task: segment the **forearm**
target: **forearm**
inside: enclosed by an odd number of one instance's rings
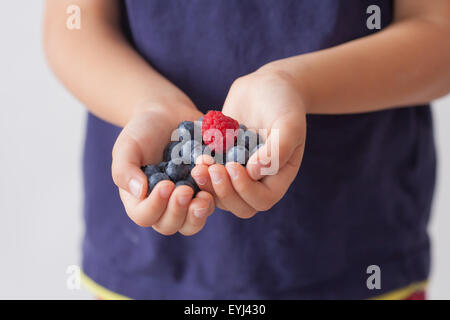
[[[433,23],[424,19],[406,19],[397,22],[379,33],[326,50],[294,57],[274,62],[267,67],[274,70],[284,70],[292,76],[305,97],[307,112],[318,114],[336,114],[370,112],[390,108],[425,103],[446,94],[450,91],[450,25]]]
[[[82,27],[78,30],[70,30],[65,27],[66,18],[65,8],[69,5],[68,1],[50,0],[47,4],[44,33],[44,45],[48,61],[55,73],[70,91],[96,115],[107,121],[120,126],[125,125],[133,114],[143,109],[153,109],[157,112],[167,112],[167,107],[176,108],[181,105],[185,106],[191,104],[189,99],[175,86],[155,71],[129,44],[123,35],[120,26],[120,15],[117,2],[109,0],[102,0],[89,3],[89,1],[70,1],[70,4],[77,4],[81,7]],[[102,17],[97,17],[98,11],[102,11]],[[95,2],[95,9],[90,5]],[[172,110],[171,114],[178,114]]]

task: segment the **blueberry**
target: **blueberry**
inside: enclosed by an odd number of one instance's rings
[[[168,164],[166,168],[165,173],[169,176],[172,181],[176,182],[185,179],[186,177],[189,173],[189,168],[187,165],[183,164],[182,163],[178,164],[172,160],[168,163]]]
[[[148,188],[147,195],[149,195],[156,185],[160,182],[166,180],[170,180],[170,179],[166,174],[158,172],[150,176],[148,180]]]
[[[196,158],[202,154],[202,144],[199,142],[194,140],[190,140],[183,144],[181,151],[181,155],[182,157],[183,163],[187,164],[191,164],[195,163]]]
[[[226,155],[222,153],[217,152],[217,153],[214,154],[214,159],[216,164],[225,164],[226,160]]]
[[[195,165],[195,161],[198,157],[202,155],[206,155],[210,156],[214,158],[215,152],[210,149],[207,145],[203,145],[197,141],[193,140],[191,141],[186,143],[187,145],[183,145],[182,151],[183,159],[183,163],[192,165],[190,166],[191,170]],[[190,153],[190,157],[189,154],[189,150],[191,150]]]
[[[235,146],[230,149],[227,153],[227,162],[236,162],[245,166],[246,165],[249,158],[249,153],[247,149],[245,147],[241,146]]]
[[[149,177],[154,174],[160,172],[159,170],[156,166],[152,165],[147,165],[143,167],[142,166],[144,174],[145,173],[147,177]]]
[[[174,148],[176,148],[177,147],[179,143],[178,141],[171,141],[164,150],[163,160],[167,162],[171,160],[172,160],[172,155],[174,155],[176,155],[177,151],[180,151]],[[174,153],[174,149],[175,149],[175,154]],[[177,156],[179,157],[179,153]]]
[[[257,140],[258,144],[263,144],[264,142],[263,136],[262,138],[261,135],[257,134]]]
[[[251,156],[260,148],[265,144],[261,143],[259,144],[253,148],[254,149],[250,152],[250,156]]]
[[[178,181],[175,185],[176,187],[181,186],[187,186],[191,188],[194,192],[195,194],[195,187],[190,181],[186,180],[182,180]]]
[[[243,146],[248,150],[252,150],[260,143],[262,143],[262,140],[260,136],[256,132],[249,130],[246,131],[240,130],[238,134],[237,140],[236,143],[237,146]]]
[[[167,162],[165,161],[162,162],[157,165],[157,167],[159,171],[160,172],[164,173],[167,166]]]
[[[213,157],[214,157],[215,153],[210,147],[206,145],[202,145],[202,155],[207,155]]]
[[[236,145],[240,145],[245,146],[245,140],[247,139],[246,135],[251,135],[252,131],[248,130],[239,129],[236,141]]]
[[[190,121],[184,121],[180,123],[178,127],[178,132],[179,140],[182,141],[186,141],[190,140],[194,138],[194,130],[195,126],[194,122]]]
[[[197,137],[195,137],[195,140],[201,141],[202,139],[202,127],[203,119],[204,117],[202,116],[201,118],[196,121],[195,122],[196,129],[198,129],[199,140]],[[195,131],[194,135],[196,133]]]
[[[238,131],[235,143],[235,146],[240,145],[241,145],[245,146],[245,134],[247,130],[240,128]],[[242,126],[244,125],[239,125]]]
[[[164,151],[163,158],[163,160],[167,162],[173,159],[181,158],[180,157],[181,144],[179,145],[180,142],[174,141],[173,141],[168,144]]]
[[[197,141],[202,142],[202,121],[195,121],[194,126],[195,126],[194,130],[194,134],[192,138],[192,139]]]

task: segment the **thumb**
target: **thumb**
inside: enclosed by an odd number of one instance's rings
[[[147,187],[147,178],[140,168],[142,161],[142,157],[140,149],[136,141],[124,131],[121,132],[114,146],[112,154],[112,164],[111,168],[113,181],[119,188],[125,190],[130,193],[135,197],[139,199],[145,195]]]
[[[255,180],[260,180],[263,176],[270,175],[276,175],[280,169],[284,167],[288,162],[292,165],[296,167],[300,166],[301,161],[304,149],[306,133],[306,125],[305,116],[300,114],[293,114],[289,116],[284,116],[276,120],[271,127],[270,133],[264,145],[256,152],[252,155],[248,162],[247,169],[251,178]],[[300,152],[301,156],[295,156]]]

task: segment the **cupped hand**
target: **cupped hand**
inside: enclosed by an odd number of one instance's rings
[[[214,195],[217,206],[233,213],[240,218],[249,218],[259,211],[267,211],[282,198],[297,175],[303,155],[306,135],[305,103],[300,91],[289,74],[280,71],[268,70],[260,70],[256,72],[238,79],[233,84],[230,89],[223,108],[223,113],[237,120],[249,128],[257,130],[266,128],[267,132],[265,144],[254,154],[250,158],[246,167],[236,163],[227,163],[226,166],[219,164],[204,163],[195,167],[191,173],[200,188]]]
[[[206,223],[206,219],[213,211],[215,206],[213,197],[209,192],[200,191],[193,200],[193,191],[190,187],[184,186],[175,187],[172,181],[160,181],[147,198],[148,179],[140,168],[144,165],[159,163],[162,159],[163,151],[170,139],[173,131],[182,120],[196,120],[203,115],[193,106],[182,107],[178,105],[176,112],[156,111],[141,111],[135,114],[123,129],[114,146],[112,156],[112,174],[114,182],[118,186],[122,202],[129,217],[137,224],[144,227],[151,227],[161,234],[170,235],[179,232],[184,235],[192,235],[200,231]]]

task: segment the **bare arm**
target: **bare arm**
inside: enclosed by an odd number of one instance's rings
[[[166,142],[170,140],[171,131],[183,120],[196,120],[202,115],[185,94],[153,69],[127,42],[120,28],[119,0],[47,0],[45,16],[44,45],[47,57],[51,67],[67,88],[95,114],[106,121],[124,127],[114,146],[112,154],[112,177],[118,188],[125,209],[130,218],[140,226],[152,227],[159,232],[167,235],[179,232],[185,235],[191,235],[200,231],[214,208],[214,199],[206,192],[200,192],[193,199],[193,190],[186,186],[175,187],[173,181],[160,181],[147,198],[148,179],[139,167],[146,164],[155,164],[159,162]],[[81,30],[70,30],[66,27],[67,7],[74,4],[81,8]]]
[[[450,0],[397,0],[395,20],[391,26],[375,34],[325,50],[272,62],[255,72],[240,78],[232,85],[224,105],[224,111],[241,122],[256,128],[270,129],[270,134],[264,146],[251,157],[245,169],[228,162],[225,169],[218,164],[207,168],[198,166],[192,170],[193,177],[207,181],[201,188],[215,194],[217,203],[243,218],[250,218],[258,211],[268,210],[282,198],[297,174],[304,151],[306,135],[306,113],[329,114],[360,113],[426,102],[450,92]],[[263,176],[261,169],[265,166],[257,161],[258,153],[263,160],[269,154],[270,166],[275,168],[276,175]],[[273,146],[278,146],[278,152],[272,153]],[[272,139],[272,132],[278,133]]]
[[[307,113],[328,114],[356,113],[380,110],[393,107],[425,103],[444,95],[450,91],[450,1],[444,0],[423,1],[419,0],[396,0],[395,5],[395,16],[393,24],[378,33],[329,49],[273,62],[261,69],[285,71],[292,75],[304,96]]]
[[[130,45],[124,37],[120,28],[119,0],[47,0],[46,4],[44,26],[44,47],[48,61],[54,72],[71,92],[79,99],[95,114],[105,120],[123,127],[128,121],[133,113],[142,108],[166,112],[167,107],[176,108],[180,105],[193,107],[188,97],[151,67]],[[68,6],[75,4],[81,8],[81,30],[71,30],[66,27],[66,10]]]

